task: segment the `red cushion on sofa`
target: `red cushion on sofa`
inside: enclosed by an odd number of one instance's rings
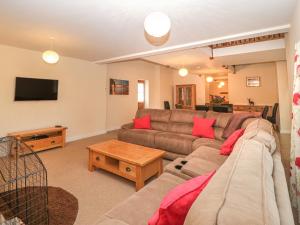
[[[227,140],[223,143],[220,150],[220,154],[223,155],[230,155],[230,153],[231,153],[233,149],[235,144],[237,141],[243,134],[245,130],[246,129],[240,129],[238,130],[237,130],[229,136]]]
[[[195,116],[194,119],[194,124],[192,132],[192,135],[200,137],[202,137],[214,139],[214,131],[212,126],[213,126],[216,120],[217,119],[211,118],[199,118]]]
[[[145,115],[144,117],[138,118],[133,119],[134,127],[136,129],[151,129],[150,116],[151,115]]]
[[[208,183],[212,176],[214,175],[215,171],[211,172],[211,173],[193,178],[177,186],[168,193],[164,198],[161,203],[159,208],[148,222],[148,225],[183,225],[184,221],[189,210],[195,200]]]

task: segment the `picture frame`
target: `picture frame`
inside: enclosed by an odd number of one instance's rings
[[[110,95],[129,95],[129,81],[127,80],[111,79],[110,80]]]
[[[246,77],[246,87],[260,87],[261,85],[261,80],[259,76],[252,76],[250,77]]]

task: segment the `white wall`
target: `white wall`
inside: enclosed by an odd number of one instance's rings
[[[272,105],[278,101],[277,75],[276,67],[276,63],[259,63],[261,64],[242,65],[236,67],[236,74],[230,73],[228,75],[228,82],[229,102],[232,104],[244,104],[248,105],[248,101],[247,98],[251,98],[255,103],[257,105]],[[261,79],[261,87],[246,87],[246,77],[252,77],[254,76],[259,76]]]
[[[135,115],[137,108],[137,80],[147,80],[149,85],[149,108],[163,108],[163,100],[169,100],[171,104],[172,96],[172,76],[169,68],[162,67],[158,65],[140,60],[135,60],[133,61],[114,63],[108,65],[107,88],[107,117],[106,126],[108,130],[118,129],[122,125],[126,123],[131,122]],[[129,95],[109,95],[109,78],[118,79],[129,80]]]
[[[196,84],[196,103],[197,105],[201,104],[205,104],[206,96],[206,87],[205,76],[200,76],[193,74],[189,74],[185,77],[182,77],[178,75],[178,71],[176,70],[174,70],[173,75],[173,81],[174,89],[173,87],[174,102],[175,104],[176,98],[176,89],[175,91],[176,85],[189,84]]]
[[[57,124],[63,125],[68,127],[67,136],[69,140],[95,135],[105,132],[106,109],[106,96],[105,92],[106,74],[106,65],[99,66],[86,61],[65,57],[61,57],[60,61],[54,65],[49,65],[42,61],[41,56],[41,52],[33,51],[7,46],[0,45],[0,136],[5,136],[8,132],[53,126]],[[17,76],[34,77],[38,78],[59,79],[58,101],[34,101],[14,102],[15,78]]]

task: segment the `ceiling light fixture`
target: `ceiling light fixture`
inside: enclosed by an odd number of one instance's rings
[[[210,83],[214,81],[212,80],[214,80],[212,76],[207,76],[206,79],[207,82]]]
[[[182,77],[184,77],[188,75],[188,69],[184,68],[180,68],[182,69],[179,69],[178,74]]]
[[[171,26],[171,22],[168,16],[165,14],[161,12],[152,12],[154,13],[150,13],[145,19],[144,24],[144,28],[145,30],[150,36],[157,37],[157,38],[165,36],[170,30]]]
[[[55,39],[51,38],[51,48],[52,50],[47,50],[43,52],[42,57],[45,62],[49,64],[54,64],[58,62],[60,57],[59,58],[59,54],[53,50],[53,45],[54,40]]]
[[[225,82],[221,81],[218,85],[218,88],[221,88],[225,86]]]

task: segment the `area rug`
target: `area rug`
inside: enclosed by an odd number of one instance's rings
[[[48,205],[49,221],[49,225],[73,225],[76,219],[78,211],[78,202],[77,198],[70,193],[63,189],[58,187],[48,187]]]
[[[0,193],[0,224],[2,224],[1,221],[5,219],[8,220],[16,217],[16,213],[21,220],[22,221],[27,221],[31,225],[43,225],[47,224],[47,213],[44,213],[43,206],[45,210],[48,208],[48,213],[49,225],[73,225],[76,219],[78,211],[78,202],[77,198],[67,191],[61,188],[57,187],[48,187],[48,207],[46,205],[46,198],[44,198],[46,191],[44,187],[30,186],[26,188],[21,188],[10,191]],[[23,201],[26,199],[28,201]]]

